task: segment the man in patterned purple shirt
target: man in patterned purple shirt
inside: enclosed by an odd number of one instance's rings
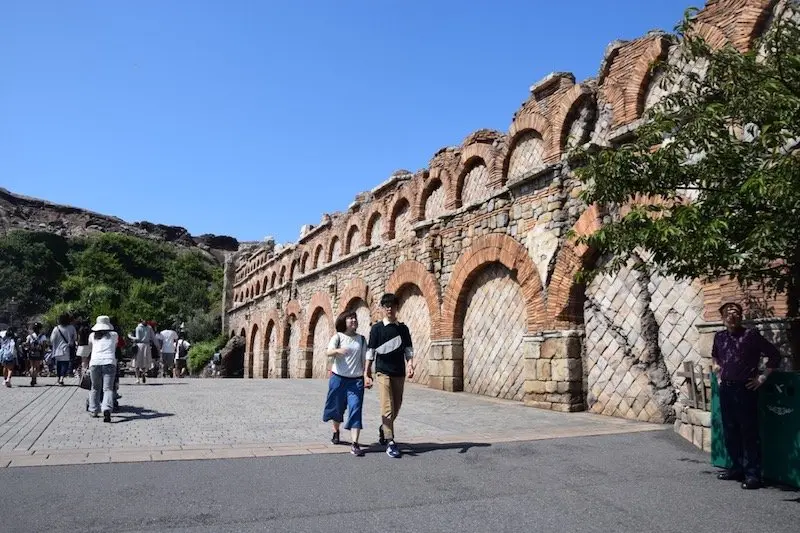
[[[732,461],[732,468],[717,475],[719,480],[741,480],[743,489],[758,489],[761,485],[761,464],[758,421],[758,388],[765,382],[772,371],[777,368],[780,360],[779,351],[756,330],[742,327],[742,307],[736,303],[726,303],[719,309],[726,329],[715,334],[712,351],[712,358],[717,368],[720,404],[726,449]],[[759,365],[763,357],[767,357],[766,369],[759,375]]]

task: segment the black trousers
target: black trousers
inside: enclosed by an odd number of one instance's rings
[[[745,382],[729,382],[723,381],[719,388],[721,413],[726,449],[732,461],[731,472],[743,474],[747,479],[761,479],[761,462],[758,417],[758,392],[745,388]]]

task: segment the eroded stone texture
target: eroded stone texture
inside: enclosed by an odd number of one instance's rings
[[[312,378],[324,378],[328,377],[328,371],[330,367],[330,361],[326,354],[328,345],[333,333],[330,329],[327,317],[323,313],[317,319],[313,329],[313,343],[312,347],[313,359],[313,363]]]

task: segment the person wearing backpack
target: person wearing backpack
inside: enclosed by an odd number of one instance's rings
[[[3,367],[3,374],[5,386],[10,388],[12,386],[11,381],[17,358],[17,348],[15,338],[15,333],[13,328],[9,327],[0,338],[0,363]]]
[[[28,349],[28,356],[31,381],[30,386],[32,387],[36,385],[38,375],[41,369],[42,361],[44,360],[48,339],[46,335],[41,332],[42,324],[38,322],[33,324],[31,333],[27,337],[26,342]]]
[[[175,365],[173,371],[173,377],[176,378],[185,376],[186,371],[188,352],[191,346],[191,344],[184,337],[184,335],[181,331],[176,342],[176,354]]]
[[[332,444],[340,444],[340,426],[344,420],[345,408],[348,412],[348,420],[343,426],[351,431],[351,453],[359,458],[365,455],[358,442],[362,426],[362,407],[365,387],[369,388],[372,384],[369,378],[365,384],[364,368],[366,357],[367,343],[365,338],[356,332],[358,325],[358,320],[355,311],[341,313],[335,323],[336,332],[329,342],[327,356],[333,359],[329,381],[329,387],[323,413],[323,422],[331,421],[333,427]]]

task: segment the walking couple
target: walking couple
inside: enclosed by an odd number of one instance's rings
[[[382,296],[380,303],[384,319],[372,325],[368,342],[357,332],[358,320],[354,311],[344,312],[336,320],[336,333],[328,344],[327,356],[333,359],[327,397],[323,414],[323,422],[331,421],[333,426],[332,444],[340,444],[340,427],[344,420],[344,411],[348,410],[348,420],[343,426],[351,431],[352,439],[351,453],[359,457],[365,454],[359,443],[360,431],[362,427],[362,407],[365,388],[371,388],[373,384],[372,366],[374,361],[376,374],[375,381],[378,389],[381,413],[381,425],[379,429],[379,444],[386,447],[386,454],[393,458],[401,458],[401,452],[394,439],[394,423],[402,403],[405,378],[414,378],[413,347],[408,327],[397,320],[398,298],[393,294],[389,293]]]

